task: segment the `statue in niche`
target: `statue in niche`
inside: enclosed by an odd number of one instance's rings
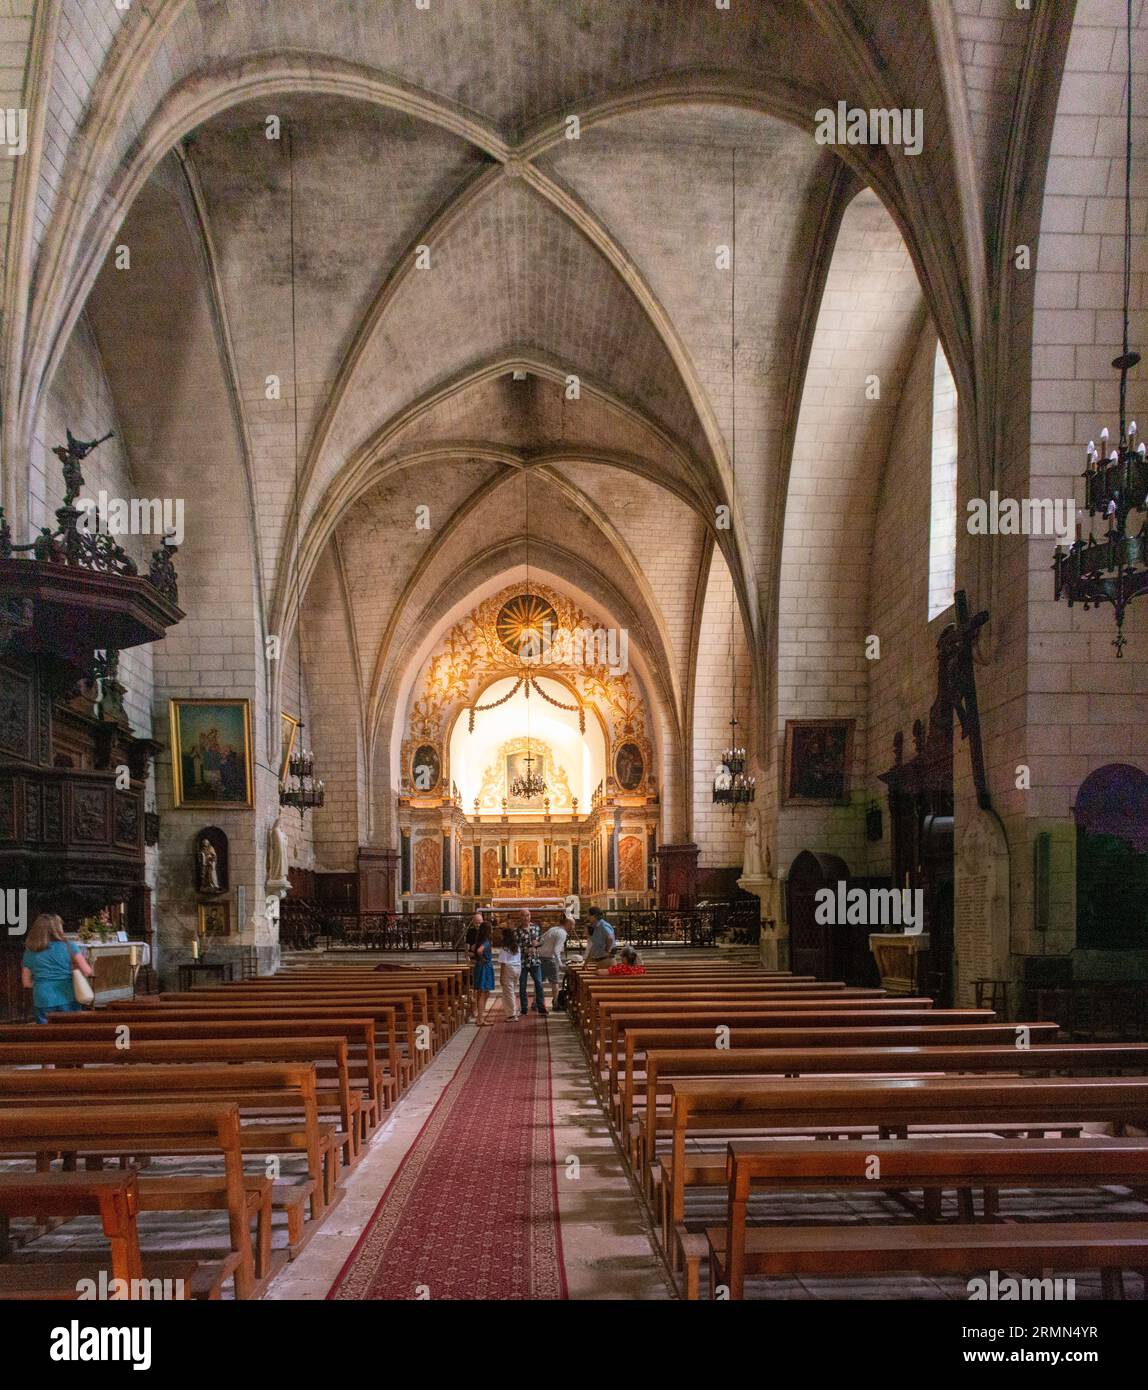
[[[727,765],[723,763],[716,766],[713,786],[715,790],[722,791],[729,791],[732,787],[732,776]]]
[[[270,893],[278,893],[281,897],[286,895],[290,888],[288,872],[289,853],[287,836],[282,823],[281,813],[276,819],[269,832],[267,863],[266,890]]]
[[[196,833],[194,841],[194,879],[196,890],[201,895],[223,894],[229,891],[229,849],[226,833],[217,827],[205,827]]]
[[[200,892],[220,892],[220,885],[218,875],[218,855],[210,840],[204,836],[200,841],[197,855],[198,867],[197,887]]]

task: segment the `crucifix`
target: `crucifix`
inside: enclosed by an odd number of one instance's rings
[[[987,609],[970,618],[966,591],[960,590],[955,593],[956,622],[945,629],[939,643],[939,661],[942,697],[956,713],[960,722],[963,738],[969,739],[974,780],[980,809],[990,810],[991,800],[987,785],[979,719],[973,652],[980,630],[990,617]]]

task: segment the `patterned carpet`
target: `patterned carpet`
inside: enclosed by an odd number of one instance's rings
[[[513,1025],[501,1022],[481,1029],[392,1180],[330,1292],[329,1299],[440,1300],[566,1299],[567,1295],[557,1200],[557,1172],[554,1152],[547,1025],[540,1017],[530,1015]]]

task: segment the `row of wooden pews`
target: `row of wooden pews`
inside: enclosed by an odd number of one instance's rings
[[[583,966],[570,970],[571,1009],[597,1090],[684,1296],[742,1298],[751,1279],[903,1273],[976,1276],[992,1268],[1022,1274],[1099,1272],[1105,1297],[1121,1297],[1126,1271],[1148,1272],[1148,1215],[1130,1220],[1016,1220],[1001,1203],[1001,1191],[1053,1188],[1092,1192],[1116,1184],[1148,1197],[1148,1044],[1062,1044],[1055,1023],[1004,1023],[987,1009],[936,1009],[928,998],[908,998],[736,964],[656,961],[640,976],[615,977]],[[865,1191],[889,1194],[905,1219],[860,1225],[855,1216],[791,1224],[768,1194],[801,1192],[834,1195]],[[943,1194],[956,1193],[956,1207],[946,1215]],[[979,1221],[973,1196],[983,1193]]]
[[[119,1279],[145,1298],[161,1286],[187,1298],[258,1297],[286,1260],[295,1257],[341,1199],[344,1179],[360,1160],[371,1136],[412,1082],[471,1014],[470,970],[463,964],[377,968],[327,965],[287,969],[274,976],[185,993],[118,1002],[97,1011],[54,1015],[48,1025],[0,1025],[0,1299],[78,1298],[86,1282]],[[153,1249],[148,1213],[225,1212],[219,1248]],[[99,1216],[108,1248],[83,1259],[65,1258],[52,1241],[34,1239],[55,1224],[81,1216]]]

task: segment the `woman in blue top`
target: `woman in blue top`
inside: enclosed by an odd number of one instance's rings
[[[480,928],[474,948],[474,973],[473,982],[477,997],[476,1006],[476,1026],[483,1026],[489,998],[494,988],[493,953],[491,939],[492,929],[490,925],[484,922]]]
[[[73,967],[89,978],[95,973],[76,944],[66,939],[62,920],[58,915],[40,914],[30,928],[22,961],[22,985],[33,991],[33,1002],[37,1023],[47,1024],[49,1012],[73,1012],[81,1008],[74,995],[72,976]]]

